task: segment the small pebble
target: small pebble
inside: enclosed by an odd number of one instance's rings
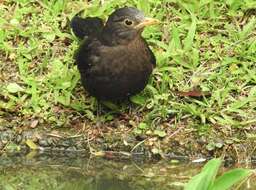
[[[38,143],[40,146],[45,147],[49,145],[47,141],[47,140],[44,139],[40,139]]]

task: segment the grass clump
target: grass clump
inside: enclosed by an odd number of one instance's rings
[[[134,6],[144,11],[147,15],[155,17],[162,21],[161,26],[149,27],[143,34],[152,47],[157,59],[157,67],[146,89],[140,94],[130,100],[137,105],[132,111],[142,116],[138,121],[143,121],[150,125],[156,125],[163,121],[171,121],[171,125],[176,126],[180,123],[185,122],[192,126],[202,127],[221,126],[246,127],[255,125],[256,77],[256,22],[255,13],[256,5],[254,0],[232,1],[217,0],[199,1],[136,0],[121,1],[109,0],[100,5],[103,1],[96,0],[85,3],[85,1],[53,0],[48,1],[22,0],[15,1],[7,0],[0,5],[1,16],[0,21],[0,83],[0,103],[1,115],[12,113],[25,118],[34,118],[60,125],[65,125],[75,117],[86,118],[95,122],[96,103],[93,98],[85,95],[79,80],[79,74],[73,60],[74,51],[78,46],[78,42],[70,32],[69,21],[77,12],[84,10],[84,16],[99,16],[105,19],[116,7],[127,6]],[[176,91],[192,91],[196,89],[207,92],[211,96],[200,96],[199,98],[183,97],[178,96]],[[111,120],[116,117],[109,112],[102,116],[107,120]],[[122,112],[127,114],[127,109],[123,108]]]

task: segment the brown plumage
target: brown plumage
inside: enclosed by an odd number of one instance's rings
[[[81,80],[84,87],[89,93],[91,95],[99,99],[108,100],[115,100],[131,96],[138,93],[144,89],[148,82],[148,80],[156,63],[156,60],[154,55],[148,46],[146,41],[142,38],[141,34],[145,26],[157,23],[157,19],[146,18],[143,13],[135,8],[129,7],[125,7],[115,10],[109,17],[105,25],[103,24],[102,20],[96,17],[90,17],[83,19],[78,17],[74,17],[71,22],[71,27],[76,36],[80,38],[87,37],[80,46],[75,57],[76,62],[81,76]]]

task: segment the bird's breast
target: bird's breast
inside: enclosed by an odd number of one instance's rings
[[[117,97],[128,96],[137,93],[142,90],[143,90],[147,83],[153,68],[153,66],[148,55],[147,49],[143,46],[140,46],[136,44],[125,46],[101,46],[97,51],[97,56],[93,55],[93,58],[97,63],[90,67],[87,72],[85,81],[85,85],[90,93],[95,95],[96,97],[100,97],[103,92],[105,97]]]
[[[140,77],[144,75],[148,75],[152,70],[152,65],[149,60],[144,49],[132,49],[134,48],[127,46],[129,47],[117,47],[113,48],[110,50],[106,48],[102,53],[102,59],[100,64],[101,64],[101,72],[114,77],[124,78],[129,77],[130,80],[132,76],[133,77]]]

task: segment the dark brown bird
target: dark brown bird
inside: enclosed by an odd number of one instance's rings
[[[143,13],[137,9],[132,7],[125,7],[115,10],[109,17],[105,25],[101,19],[96,17],[89,17],[84,19],[76,16],[71,20],[71,27],[75,35],[80,38],[85,39],[80,46],[76,54],[75,59],[81,76],[81,80],[84,87],[90,94],[98,99],[107,100],[116,100],[128,97],[138,93],[144,89],[147,84],[152,71],[156,64],[155,56],[148,46],[146,41],[142,38],[141,34],[145,26],[146,26],[158,23],[158,20],[151,18],[145,17]]]

